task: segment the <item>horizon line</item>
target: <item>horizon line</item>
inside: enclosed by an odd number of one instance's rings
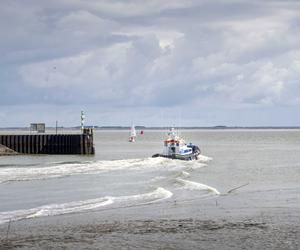
[[[218,125],[216,126],[174,126],[174,128],[183,129],[300,129],[300,126],[232,126]],[[130,126],[124,126],[112,125],[106,126],[88,125],[84,127],[86,128],[101,129],[128,129],[132,127]],[[171,126],[150,126],[136,125],[135,128],[144,129],[165,129],[173,127]],[[10,126],[8,127],[0,127],[0,130],[11,129],[30,129],[30,127],[24,126]],[[81,129],[81,126],[58,126],[57,129]],[[56,129],[56,128],[55,126],[50,126],[45,128],[49,129]]]

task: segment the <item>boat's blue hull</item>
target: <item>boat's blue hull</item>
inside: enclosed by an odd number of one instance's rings
[[[186,161],[193,160],[197,160],[199,155],[200,155],[200,152],[195,152],[195,153],[183,155],[178,154],[168,155],[159,154],[155,154],[152,156],[153,158],[158,157],[162,157],[172,159],[184,160]]]

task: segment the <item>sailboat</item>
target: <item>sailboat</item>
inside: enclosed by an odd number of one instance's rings
[[[131,127],[130,137],[129,138],[129,142],[135,142],[136,134],[135,126],[133,124]]]

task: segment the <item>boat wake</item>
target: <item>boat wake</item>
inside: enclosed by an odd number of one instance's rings
[[[185,178],[190,177],[190,173],[186,171],[181,171],[178,176],[183,177]]]
[[[108,172],[111,179],[104,182],[95,188],[101,188],[102,197],[85,200],[81,200],[75,201],[43,205],[28,209],[22,209],[4,212],[0,212],[0,224],[6,222],[39,217],[52,216],[96,210],[113,209],[150,204],[172,197],[175,191],[177,200],[182,195],[183,198],[187,197],[201,199],[208,196],[214,196],[220,194],[218,190],[210,186],[198,182],[187,180],[189,178],[195,179],[196,170],[207,165],[211,158],[203,156],[199,160],[191,161],[183,161],[164,158],[151,158],[122,160],[83,162],[55,162],[38,165],[24,166],[18,165],[0,168],[0,183],[9,182],[22,181],[41,180],[55,178],[61,178],[69,176],[91,174],[99,174],[101,179],[101,174]],[[150,192],[130,195],[122,196],[121,193],[128,188],[135,191],[140,188],[153,191]],[[105,196],[108,192],[104,191],[111,186],[114,188],[114,196]],[[83,186],[87,179],[83,178]],[[122,175],[122,180],[117,182]],[[197,191],[196,196],[192,191]],[[184,190],[191,190],[188,193]]]
[[[97,174],[111,171],[132,170],[150,170],[161,169],[169,171],[173,171],[180,170],[186,167],[194,169],[206,166],[202,161],[186,162],[164,158],[146,158],[144,159],[136,159],[120,160],[104,161],[86,162],[78,163],[80,162],[69,163],[55,163],[38,166],[28,166],[24,167],[20,165],[20,167],[2,167],[0,170],[0,183],[16,181],[44,180],[45,179],[60,178],[74,175],[89,174]]]
[[[18,210],[6,212],[0,212],[0,225],[7,222],[40,217],[60,215],[87,211],[96,210],[100,208],[109,206],[118,208],[136,206],[141,205],[148,204],[170,198],[174,194],[171,192],[161,187],[159,187],[153,191],[148,193],[133,195],[116,197],[110,196],[93,199],[86,200],[82,201],[76,201],[65,203],[44,205],[39,207],[28,209],[22,210]]]
[[[193,190],[199,190],[203,191],[203,190],[211,193],[215,195],[220,195],[220,193],[216,188],[200,183],[183,179],[179,177],[174,180],[180,184],[181,184],[184,189]]]
[[[198,159],[197,161],[207,163],[213,160],[212,158],[207,156],[201,155],[200,156],[199,154]]]

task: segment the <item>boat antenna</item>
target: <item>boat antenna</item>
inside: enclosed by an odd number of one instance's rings
[[[178,117],[179,121],[177,122],[179,122],[177,131],[179,136],[181,136],[182,122],[182,111],[181,107],[179,107],[178,112]]]

